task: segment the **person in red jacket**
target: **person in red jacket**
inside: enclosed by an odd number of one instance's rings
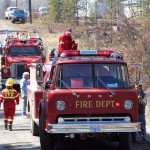
[[[5,83],[6,88],[2,90],[0,98],[0,105],[3,102],[4,119],[4,126],[6,131],[8,126],[9,127],[9,131],[12,131],[12,125],[14,118],[16,107],[16,103],[18,106],[19,102],[19,96],[18,92],[14,89],[13,90],[13,86],[14,82],[12,78],[10,78],[6,80],[6,85]]]
[[[66,32],[64,32],[62,36],[61,35],[59,39],[58,52],[59,56],[61,54],[63,50],[77,50],[77,48],[78,44],[72,39],[72,35],[70,34],[72,34],[72,30],[69,28],[67,28]]]

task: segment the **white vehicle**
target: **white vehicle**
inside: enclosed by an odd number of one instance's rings
[[[8,7],[5,12],[5,19],[11,19],[11,13],[13,9],[18,9],[18,7]]]
[[[37,12],[39,16],[44,15],[42,14],[47,14],[48,12],[48,8],[46,7],[39,7],[38,10],[38,12]]]

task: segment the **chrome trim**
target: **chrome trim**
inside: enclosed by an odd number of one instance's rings
[[[73,123],[79,122],[84,120],[84,122],[90,122],[88,121],[92,122],[99,121],[105,122],[104,121],[110,122],[110,121],[114,122],[119,121],[126,121],[126,117],[130,117],[128,116],[122,116],[124,117],[120,116],[122,117],[116,116],[111,116],[109,117],[61,117],[64,119],[64,123],[68,123],[68,121],[71,122],[75,122]]]
[[[140,131],[141,125],[140,127],[141,123],[140,122],[134,123],[129,122],[121,123],[123,122],[120,122],[116,123],[105,123],[83,124],[82,123],[78,124],[72,124],[74,123],[70,124],[71,123],[65,124],[48,124],[48,128],[47,132],[52,133],[95,133],[112,132],[136,132]],[[90,128],[94,128],[97,130],[92,131],[91,132]]]
[[[64,120],[64,122],[62,122],[55,124],[48,124],[47,127],[47,132],[52,133],[95,133],[112,132],[137,132],[141,130],[141,123],[139,122],[131,123],[133,122],[128,122],[124,119],[127,117],[78,117],[72,118],[74,117],[68,118],[62,117]]]

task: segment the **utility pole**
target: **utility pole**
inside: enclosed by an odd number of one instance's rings
[[[31,4],[31,0],[29,0],[29,19],[31,25],[32,23],[32,9]]]

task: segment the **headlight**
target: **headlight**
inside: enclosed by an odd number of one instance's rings
[[[126,116],[125,119],[126,122],[130,122],[131,120],[132,119],[128,116]]]
[[[61,117],[58,118],[58,123],[60,123],[64,122],[64,119]]]
[[[65,102],[63,101],[57,101],[56,106],[57,109],[60,110],[64,110],[66,106]]]
[[[8,73],[8,69],[4,69],[3,71],[6,75]]]
[[[130,110],[128,109],[132,109],[133,105],[133,102],[130,100],[126,100],[124,103],[124,108]]]

